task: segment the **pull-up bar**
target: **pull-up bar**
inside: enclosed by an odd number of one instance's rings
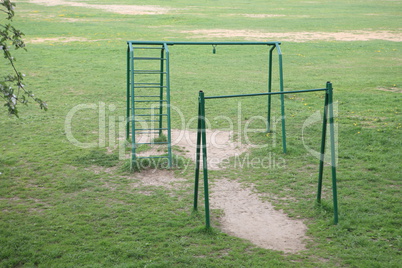
[[[127,41],[128,44],[139,45],[165,45],[163,44],[170,45],[265,45],[274,46],[279,45],[282,43],[280,42],[201,42],[181,41]]]
[[[318,181],[317,202],[320,203],[321,199],[323,173],[327,127],[329,121],[330,135],[331,173],[332,177],[333,204],[334,210],[334,224],[338,224],[338,210],[337,197],[336,174],[335,138],[334,129],[333,96],[332,84],[327,81],[326,88],[276,92],[261,93],[237,95],[215,96],[205,97],[203,91],[199,92],[198,126],[197,137],[196,163],[195,172],[194,201],[194,211],[196,211],[198,207],[198,192],[199,184],[200,162],[201,155],[202,153],[203,165],[204,193],[205,205],[206,229],[210,228],[209,194],[208,183],[207,147],[206,142],[205,104],[205,100],[212,99],[226,98],[243,97],[249,97],[281,94],[282,96],[285,94],[293,94],[310,92],[325,91],[324,112],[323,118],[321,146]]]
[[[261,93],[245,94],[231,95],[213,96],[205,97],[204,95],[204,99],[215,99],[226,98],[245,97],[261,96],[268,95],[274,95],[287,94],[291,93],[292,94],[309,92],[322,91],[328,90],[325,88],[321,88],[323,89],[315,89],[303,90],[291,91],[273,92]]]

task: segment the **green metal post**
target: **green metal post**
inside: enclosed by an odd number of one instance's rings
[[[338,224],[338,211],[337,192],[336,171],[335,139],[334,122],[333,101],[333,90],[331,82],[327,82],[327,86],[329,97],[328,95],[329,113],[329,117],[330,135],[331,157],[331,162],[332,184],[333,196],[334,216],[334,224]]]
[[[201,120],[200,119],[201,127],[201,140],[202,144],[203,164],[203,168],[204,190],[205,212],[206,218],[206,228],[209,229],[210,227],[210,218],[209,199],[208,178],[207,156],[206,130],[205,117],[205,105],[204,92],[200,91],[199,96],[200,96]]]
[[[168,133],[167,134],[168,142],[167,147],[168,145],[168,160],[169,168],[172,168],[173,163],[172,162],[172,158],[171,137],[171,117],[170,86],[170,53],[168,47],[168,46],[165,42],[163,45],[165,51],[166,59],[166,95],[167,105],[166,109],[167,113],[167,129]]]
[[[160,73],[160,94],[159,113],[159,138],[162,134],[163,120],[163,115],[162,117],[163,111],[163,96],[164,90],[163,92],[164,80],[164,73],[163,75],[164,69],[164,60],[163,62],[164,54],[164,48],[163,46],[161,50],[161,54]]]
[[[200,166],[201,146],[201,137],[202,131],[201,126],[201,117],[202,119],[201,112],[201,98],[199,95],[198,115],[197,137],[196,158],[195,171],[195,175],[194,196],[194,210],[195,212],[198,208],[198,196],[199,180]]]
[[[127,122],[126,123],[126,140],[130,139],[129,138],[130,126],[130,56],[131,44],[128,44],[127,51],[127,70],[126,77],[127,81],[126,98],[126,118]]]
[[[285,109],[284,98],[284,94],[281,94],[280,101],[281,99],[281,117],[282,133],[282,137],[283,153],[285,153],[287,152],[286,145],[286,136],[285,117]],[[279,64],[280,84],[280,91],[283,92],[284,90],[283,72],[282,63],[282,53],[279,44],[276,44],[275,48],[276,47],[277,48],[279,59]]]
[[[272,61],[273,51],[275,48],[275,46],[272,46],[269,52],[269,61],[268,80],[268,92],[271,92],[272,90]],[[268,133],[271,132],[271,95],[268,95],[268,105],[267,124],[267,131]]]
[[[320,203],[321,201],[322,186],[323,172],[325,155],[326,135],[327,126],[328,110],[328,101],[329,97],[328,88],[325,92],[324,111],[322,127],[322,133],[321,146],[320,155],[319,174],[318,183],[317,198],[317,202]]]
[[[135,94],[134,89],[135,91],[134,70],[135,66],[134,65],[134,50],[130,43],[130,64],[131,68],[130,72],[130,76],[131,86],[130,84],[131,90],[130,94],[131,106],[131,115],[129,119],[131,122],[131,130],[132,146],[131,150],[132,150],[131,162],[132,168],[136,161],[136,145],[135,143],[136,139],[135,130],[136,126],[135,119],[135,102],[134,98]]]

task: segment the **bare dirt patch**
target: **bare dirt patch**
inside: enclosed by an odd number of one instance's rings
[[[214,181],[211,187],[211,207],[217,209],[221,209],[225,212],[221,219],[222,230],[227,233],[250,241],[254,244],[263,248],[282,251],[288,253],[296,253],[305,249],[304,241],[308,238],[305,235],[307,228],[302,220],[292,219],[281,211],[275,210],[273,206],[267,202],[262,202],[258,196],[249,188],[245,188],[238,182],[222,178]]]
[[[398,93],[402,93],[402,89],[397,87],[387,87],[389,88],[382,87],[378,87],[377,89],[382,91],[391,92]]]
[[[217,170],[222,168],[220,165],[226,160],[231,157],[238,156],[247,151],[251,146],[246,144],[241,144],[235,141],[233,131],[211,130],[207,130],[206,133],[207,143],[208,165],[209,169]],[[196,157],[197,137],[197,131],[183,130],[172,130],[172,146],[176,149],[174,154],[182,155],[195,161]],[[159,155],[165,151],[162,150],[163,146],[154,146],[152,149],[141,152],[137,155],[142,156]],[[149,142],[155,137],[143,135],[138,137],[137,142]]]
[[[243,38],[245,39],[262,41],[267,40],[278,40],[297,42],[320,41],[318,40],[329,41],[359,41],[382,40],[398,42],[402,42],[402,34],[400,33],[388,31],[358,31],[336,32],[297,32],[273,33],[250,30],[239,30],[217,29],[198,29],[200,30],[185,31],[181,31],[181,33],[191,34],[198,38]]]
[[[219,228],[226,233],[249,241],[259,247],[267,249],[281,251],[294,254],[306,249],[305,242],[308,238],[306,235],[307,228],[301,219],[293,219],[287,216],[283,211],[277,210],[268,202],[261,201],[258,194],[254,193],[251,188],[247,188],[238,182],[222,178],[213,181],[210,185],[211,194],[210,197],[210,204],[212,209],[219,209],[223,211],[223,216],[220,217]],[[132,189],[141,186],[162,186],[168,189],[177,188],[177,183],[182,183],[186,180],[174,177],[174,172],[167,170],[145,170],[140,173],[136,173],[134,178],[140,181],[131,184]],[[152,195],[152,191],[140,191],[141,194]]]
[[[26,42],[28,44],[35,44],[46,43],[50,44],[57,43],[61,43],[80,42],[94,42],[107,41],[111,41],[111,39],[89,39],[82,37],[76,37],[73,36],[69,37],[57,37],[41,38],[37,38],[27,39]],[[121,40],[121,38],[115,38],[112,40]]]
[[[258,194],[254,193],[252,188],[247,188],[239,182],[222,178],[211,181],[211,190],[210,203],[212,209],[219,209],[223,211],[223,216],[220,217],[219,227],[224,232],[237,237],[248,240],[257,246],[262,248],[281,251],[288,253],[297,253],[305,249],[306,232],[307,228],[302,220],[289,218],[283,211],[275,210],[272,204],[262,201]],[[238,144],[233,140],[233,133],[228,131],[208,130],[207,133],[208,155],[208,159],[213,158],[221,160],[246,151],[250,146]],[[177,183],[184,183],[183,179],[175,178],[174,172],[166,170],[146,170],[136,174],[134,178],[140,181],[132,184],[133,188],[140,186],[163,186],[170,190],[173,187],[177,187]],[[172,130],[172,144],[180,147],[182,154],[194,160],[196,148],[196,131],[190,131]],[[219,163],[214,163],[215,165],[209,168],[220,169]],[[154,149],[141,154],[144,155],[151,153],[155,153]],[[143,142],[151,138],[143,136]],[[142,194],[150,194],[149,191]]]
[[[135,178],[139,180],[139,183],[133,183],[132,186],[134,188],[140,186],[161,186],[170,189],[172,189],[177,183],[185,181],[185,180],[180,178],[176,178],[173,171],[167,170],[150,169],[148,170],[143,170],[143,171],[139,173],[135,173]]]
[[[30,0],[31,3],[49,6],[55,6],[59,5],[68,6],[90,8],[103,10],[109,12],[128,15],[153,15],[166,14],[173,9],[158,6],[150,5],[103,5],[82,3],[59,0]]]
[[[97,41],[95,40],[90,40],[86,38],[82,37],[54,37],[52,38],[35,38],[28,40],[27,39],[27,43],[35,44],[42,43],[59,43],[78,42],[84,42]]]

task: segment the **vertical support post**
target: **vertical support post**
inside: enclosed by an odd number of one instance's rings
[[[126,126],[126,140],[130,139],[129,138],[130,128],[130,57],[131,43],[129,43],[127,49],[127,64],[126,81],[127,85],[126,94],[126,121],[127,119]]]
[[[135,143],[136,139],[135,130],[136,126],[135,119],[135,108],[134,91],[135,89],[134,72],[135,67],[134,62],[134,50],[130,42],[130,64],[131,68],[130,73],[130,79],[131,83],[130,87],[131,87],[130,91],[130,95],[131,105],[130,103],[131,109],[131,115],[129,119],[131,123],[131,130],[132,146],[131,151],[132,149],[131,156],[131,167],[133,167],[133,164],[136,163],[136,145]]]
[[[317,198],[317,202],[320,203],[321,201],[322,184],[325,153],[326,138],[327,126],[329,120],[330,138],[331,167],[332,186],[333,198],[334,220],[334,224],[338,224],[338,213],[337,190],[336,172],[335,137],[334,123],[333,100],[333,93],[332,84],[329,82],[327,82],[326,87],[324,110],[321,146],[320,155],[319,174],[318,183]]]
[[[335,139],[334,121],[333,102],[333,90],[331,82],[327,82],[328,95],[329,115],[330,136],[331,158],[331,164],[332,184],[333,196],[334,218],[334,224],[338,224],[338,211],[337,192],[336,171]]]
[[[268,92],[271,92],[272,90],[272,60],[273,50],[276,48],[273,45],[269,52],[269,58],[268,77]],[[271,95],[268,95],[268,104],[267,123],[267,133],[271,132]]]
[[[162,117],[163,111],[163,96],[164,76],[163,72],[164,72],[164,52],[164,47],[161,48],[161,52],[160,59],[161,57],[160,64],[160,89],[159,96],[160,94],[159,100],[160,98],[159,107],[159,138],[162,134],[163,120],[163,115]]]
[[[168,131],[167,136],[168,141],[167,147],[168,145],[168,160],[169,168],[172,168],[173,163],[172,162],[172,158],[171,137],[171,117],[170,86],[170,54],[167,43],[164,43],[163,46],[165,53],[166,57],[165,62],[166,60],[166,71],[165,69],[166,75],[166,100],[167,105],[166,109],[167,113],[167,127]]]
[[[283,153],[285,153],[287,152],[286,143],[286,136],[285,117],[285,109],[284,98],[284,94],[281,94],[280,101],[281,99],[281,117],[282,133],[282,137]],[[278,52],[279,61],[279,65],[280,85],[280,91],[283,92],[284,90],[283,72],[282,63],[282,53],[280,47],[278,43],[276,43],[276,47]]]
[[[322,127],[322,133],[321,146],[320,153],[319,174],[318,183],[317,198],[317,202],[320,203],[321,201],[322,186],[323,172],[325,155],[326,135],[327,126],[328,110],[328,102],[329,98],[328,87],[328,83],[327,85],[327,89],[325,92],[324,111]]]
[[[210,219],[209,196],[208,178],[207,155],[206,131],[205,116],[205,105],[204,92],[200,90],[199,95],[199,111],[198,120],[197,143],[196,167],[195,178],[195,185],[194,210],[197,210],[198,188],[199,173],[200,159],[201,152],[200,151],[202,148],[203,173],[204,187],[205,214],[206,229],[210,229]]]
[[[197,139],[196,144],[197,142],[196,153],[195,174],[194,196],[194,211],[197,211],[198,207],[198,196],[199,180],[200,166],[201,146],[201,137],[202,131],[201,126],[202,128],[201,121],[201,117],[202,119],[201,112],[201,98],[199,95],[198,115],[197,135]],[[198,94],[201,94],[201,90],[200,93]]]

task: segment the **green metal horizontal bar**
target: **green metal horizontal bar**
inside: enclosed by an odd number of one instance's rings
[[[168,158],[168,156],[149,156],[147,157],[136,157],[136,159],[141,159],[156,158]]]
[[[135,130],[142,131],[157,130],[166,130],[169,128],[151,128],[149,129],[137,129]]]
[[[169,45],[274,45],[281,44],[281,42],[205,42],[175,41],[127,41],[128,44],[135,45],[162,45],[164,44]]]
[[[132,49],[163,49],[163,47],[158,48],[154,47],[132,47]]]
[[[290,94],[293,94],[309,92],[324,91],[328,89],[324,88],[322,89],[312,89],[306,90],[288,91],[269,92],[263,93],[246,94],[234,95],[230,95],[214,96],[204,97],[204,99],[211,99],[226,98],[245,97],[259,96],[268,95]]]
[[[148,100],[146,101],[133,101],[136,102],[165,102],[168,100]]]
[[[144,107],[140,107],[138,108],[134,108],[134,110],[150,110],[159,109],[159,107],[151,108]]]
[[[135,143],[136,145],[141,144],[168,144],[168,142],[150,142],[146,143]]]
[[[159,134],[159,132],[136,132],[136,134]]]
[[[160,97],[160,95],[136,95],[138,96],[134,96],[137,97]]]
[[[141,83],[137,82],[139,83],[134,83],[134,85],[160,85],[160,83]]]
[[[166,74],[166,72],[162,72],[159,70],[133,70],[133,73],[136,74]]]
[[[134,115],[137,116],[167,116],[167,114],[141,114],[139,115]]]
[[[134,88],[166,88],[166,86],[134,86]]]
[[[134,60],[166,60],[165,58],[149,57],[133,57]]]

